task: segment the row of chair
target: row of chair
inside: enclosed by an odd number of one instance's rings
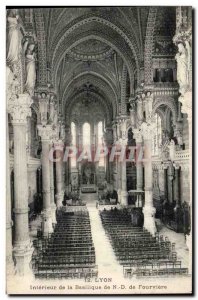
[[[36,244],[36,250],[33,261],[33,267],[35,275],[35,278],[54,278],[52,279],[60,278],[81,278],[97,276],[98,271],[97,270],[95,254],[95,250],[92,239],[88,210],[83,207],[82,211],[78,211],[74,210],[72,213],[70,206],[70,212],[66,211],[65,207],[64,207],[57,212],[57,223],[55,226],[54,232],[50,234],[45,238],[39,239]]]
[[[181,261],[177,261],[177,254],[175,251],[175,243],[171,243],[168,238],[158,234],[158,233],[153,237],[146,229],[139,226],[133,226],[131,218],[131,211],[124,209],[117,210],[101,211],[100,216],[107,236],[108,236],[116,257],[120,264],[123,265],[123,273],[125,277],[129,277],[136,276],[136,277],[153,276],[185,275],[188,273],[188,269],[181,266]]]

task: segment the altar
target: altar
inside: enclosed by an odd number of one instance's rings
[[[96,193],[97,191],[96,181],[95,164],[91,162],[86,161],[82,164],[81,168],[80,181],[80,185],[81,193]]]
[[[82,184],[81,187],[81,193],[96,193],[97,191],[97,186],[94,184]]]
[[[137,207],[143,207],[144,203],[144,191],[142,190],[129,190],[128,192],[129,198],[128,196],[129,200],[129,204],[128,202],[129,205],[133,204]]]

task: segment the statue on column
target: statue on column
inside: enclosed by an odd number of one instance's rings
[[[26,59],[26,77],[25,90],[32,96],[34,92],[34,90],[36,79],[36,63],[35,44],[33,43],[29,43],[31,44],[27,45],[27,49],[25,57]]]
[[[21,45],[22,35],[20,31],[20,28],[18,10],[16,9],[11,9],[8,14],[8,19],[7,17],[8,24],[8,28],[7,47],[7,61],[8,65],[16,64],[19,58],[19,55],[22,48]]]
[[[121,139],[120,138],[120,125],[118,121],[116,124],[116,132],[117,140]]]
[[[49,94],[47,94],[47,93],[43,91],[44,92],[42,92],[38,95],[39,103],[40,120],[40,121],[42,125],[46,125],[48,122],[48,115],[47,117],[48,110],[49,98]]]
[[[171,139],[169,146],[169,154],[171,161],[174,161],[175,157],[175,143],[173,139]]]
[[[187,40],[186,39],[185,43],[187,51],[187,58],[188,56],[187,61],[187,82],[190,88],[191,86],[192,88],[192,49],[189,41]]]
[[[137,119],[138,123],[139,123],[141,124],[143,120],[143,106],[142,99],[140,95],[138,95],[137,98]]]
[[[18,89],[19,83],[17,79],[16,75],[14,75],[14,74],[8,66],[6,66],[6,88],[7,100],[11,100],[9,99],[14,95],[18,94]]]
[[[152,114],[153,104],[153,98],[151,92],[149,92],[151,91],[147,92],[146,97],[146,115],[147,121],[151,118]]]
[[[180,91],[182,95],[185,91],[187,84],[187,77],[188,67],[187,52],[182,42],[178,43],[178,51],[180,51],[176,54],[175,58],[177,62],[177,80],[179,84],[180,87],[179,91],[180,89]]]

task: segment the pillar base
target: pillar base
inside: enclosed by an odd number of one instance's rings
[[[44,236],[47,236],[48,234],[53,232],[52,219],[51,213],[51,209],[47,209],[49,210],[44,210],[42,213],[42,231]]]
[[[143,207],[144,221],[144,228],[146,229],[154,236],[157,230],[156,228],[155,221],[155,217],[156,209],[154,207],[150,206],[145,206]]]
[[[16,275],[23,276],[27,275],[29,276],[33,276],[33,275],[31,267],[31,261],[33,250],[34,250],[32,244],[30,240],[29,240],[25,242],[20,242],[15,245],[14,248],[14,255],[16,262]]]
[[[51,203],[51,209],[52,223],[55,224],[57,223],[56,216],[56,206],[54,202],[52,205]]]
[[[121,191],[121,204],[124,206],[128,206],[128,192],[126,191]]]
[[[16,269],[14,265],[14,263],[12,257],[12,256],[8,257],[6,259],[6,273],[7,277],[10,276],[11,276],[15,275],[16,271]]]
[[[64,192],[61,192],[59,193],[55,196],[56,202],[57,207],[60,208],[62,206],[62,202],[64,197]]]
[[[10,219],[10,222],[7,222],[6,225],[6,272],[7,276],[12,275],[13,275],[17,272],[16,271],[14,264],[12,252],[12,227],[13,223]]]
[[[189,251],[189,261],[188,268],[189,274],[192,274],[192,234],[191,231],[189,235],[186,235],[186,244]]]

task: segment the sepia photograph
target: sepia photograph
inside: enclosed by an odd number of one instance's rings
[[[5,10],[6,50],[6,246],[6,294],[11,295],[152,295],[156,294],[189,295],[193,294],[193,157],[192,68],[193,46],[193,8],[188,6],[6,6]]]

